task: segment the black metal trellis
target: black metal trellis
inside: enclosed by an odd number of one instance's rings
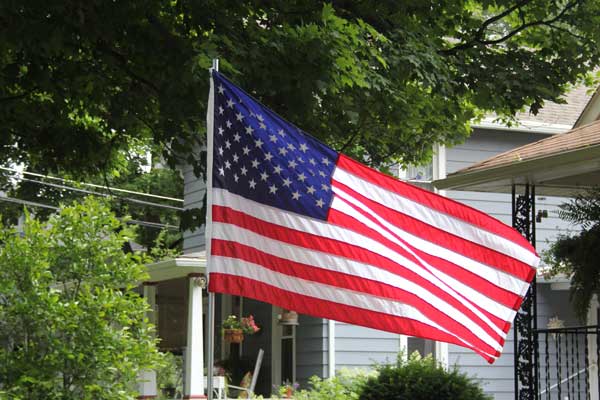
[[[590,388],[590,382],[600,381],[600,374],[597,361],[600,357],[600,347],[591,345],[600,341],[600,326],[582,326],[561,328],[543,329],[537,330],[538,343],[542,348],[538,363],[538,371],[540,371],[538,389],[539,400],[589,400],[593,398],[590,390],[600,390],[600,387]]]
[[[536,282],[535,277],[530,288],[514,320],[514,376],[515,400],[535,400],[538,396],[538,364],[537,319]],[[527,184],[519,187],[523,193],[517,193],[517,186],[513,184],[512,189],[512,226],[521,233],[535,247],[535,186]]]
[[[537,293],[536,280],[535,278],[514,320],[514,380],[515,400],[565,400],[591,400],[591,391],[597,390],[600,394],[600,326],[573,327],[556,329],[537,329]],[[535,227],[535,185],[512,185],[512,225],[535,247],[536,236]],[[597,382],[598,387],[591,387],[590,382]],[[596,344],[594,350],[592,343]]]

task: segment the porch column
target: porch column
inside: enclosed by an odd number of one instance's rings
[[[204,373],[203,320],[203,304],[202,295],[203,290],[206,286],[206,279],[204,275],[196,273],[188,275],[188,305],[187,328],[187,341],[185,361],[184,399],[203,399],[207,398],[205,394]]]
[[[399,335],[399,348],[402,359],[405,363],[407,361],[409,356],[408,349],[408,336],[406,335]]]
[[[448,363],[448,343],[435,341],[435,357],[436,359],[443,368],[447,370],[449,366]]]
[[[596,330],[596,334],[588,335],[587,339],[589,344],[588,353],[586,356],[589,367],[588,378],[589,391],[588,395],[590,400],[600,400],[599,364],[598,355],[598,346],[600,331]],[[590,309],[588,310],[587,323],[590,326],[597,326],[600,321],[598,319],[598,299],[595,295],[590,303]]]
[[[335,353],[336,349],[335,344],[335,320],[328,320],[328,378],[333,378],[336,374],[336,364]]]
[[[137,399],[153,399],[157,397],[157,388],[156,371],[152,370],[142,370],[138,376],[138,390],[140,394]],[[156,296],[157,282],[143,282],[143,295],[149,306],[146,316],[151,324],[157,327],[156,309]]]
[[[515,317],[513,326],[514,336],[514,384],[515,400],[526,400],[538,398],[537,384],[539,380],[538,361],[538,351],[536,278],[535,276],[520,308]],[[517,184],[512,184],[512,226],[519,232],[535,247],[536,241],[535,186],[527,183],[523,189],[523,194],[517,194]]]

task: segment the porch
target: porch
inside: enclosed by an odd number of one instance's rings
[[[438,189],[475,192],[512,193],[512,223],[531,243],[536,244],[536,227],[548,214],[536,208],[536,201],[547,196],[563,197],[572,195],[600,184],[600,120],[562,134],[556,135],[500,154],[458,171],[433,183]],[[514,371],[514,400],[551,399],[566,400],[583,399],[598,400],[600,388],[598,384],[599,359],[598,318],[598,303],[593,304],[583,327],[574,325],[565,327],[546,329],[538,326],[538,299],[535,280],[515,320]],[[569,279],[565,276],[561,281],[548,282],[554,289],[569,290]],[[538,273],[538,283],[542,276]]]
[[[159,347],[162,352],[168,353],[168,367],[155,371],[145,371],[140,377],[140,399],[195,399],[206,398],[208,346],[208,298],[206,272],[206,257],[204,252],[196,252],[148,265],[149,280],[142,284],[141,289],[151,308],[147,318],[157,327],[156,332],[160,340]],[[215,367],[213,383],[216,398],[225,398],[227,391],[236,398],[240,390],[233,390],[232,386],[250,386],[252,376],[256,376],[254,392],[267,398],[271,395],[272,387],[287,381],[292,382],[296,381],[296,327],[293,321],[281,320],[282,309],[265,303],[233,296],[216,294],[215,299],[215,334],[214,341]],[[245,335],[242,343],[231,343],[223,340],[222,323],[229,315],[242,316],[252,315],[260,329],[255,335]],[[254,370],[260,349],[264,352],[258,370]]]

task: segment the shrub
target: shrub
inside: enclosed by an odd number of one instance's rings
[[[156,369],[157,377],[157,385],[159,390],[158,397],[159,400],[164,400],[182,397],[183,389],[183,357],[179,355],[175,355],[168,352],[163,354],[163,364]]]
[[[405,361],[400,355],[396,364],[377,366],[379,376],[367,379],[359,398],[361,400],[479,400],[488,400],[492,398],[485,395],[477,382],[454,369],[446,370],[431,357],[421,358],[417,353]]]
[[[368,372],[358,369],[353,370],[345,369],[340,369],[335,377],[324,379],[314,376],[309,379],[310,389],[298,391],[294,392],[293,396],[294,400],[328,400],[332,399],[339,400],[357,400],[362,390],[364,385],[368,378],[376,375],[376,371]]]

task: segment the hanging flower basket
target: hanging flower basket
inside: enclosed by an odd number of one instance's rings
[[[224,320],[222,325],[224,341],[231,343],[240,343],[244,340],[244,335],[251,335],[259,331],[260,329],[256,324],[252,315],[239,319],[234,315],[230,315]]]
[[[290,310],[284,310],[284,311],[279,317],[279,324],[282,325],[298,325],[298,316],[297,312]]]
[[[244,339],[244,334],[242,329],[223,329],[224,339],[226,342],[231,343],[241,343]]]

